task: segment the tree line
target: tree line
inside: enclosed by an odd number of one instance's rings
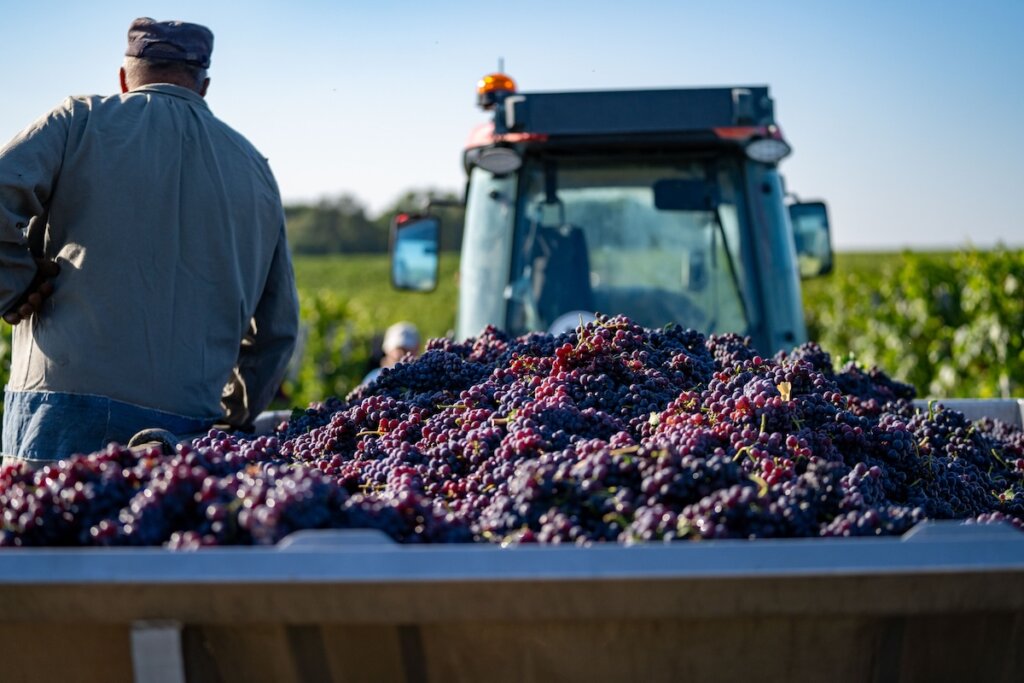
[[[354,196],[346,193],[330,198],[324,198],[313,204],[290,204],[285,206],[288,237],[292,252],[298,254],[379,253],[388,251],[390,223],[397,213],[425,213],[428,199],[457,202],[462,199],[452,192],[425,189],[406,191],[389,207],[376,216],[369,215],[366,206]],[[442,220],[441,246],[442,251],[458,251],[461,245],[464,211],[462,207],[438,206],[429,211]]]

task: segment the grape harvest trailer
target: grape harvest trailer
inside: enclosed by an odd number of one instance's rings
[[[3,681],[249,681],[656,680],[921,681],[957,680],[1016,681],[1024,667],[1024,535],[1008,526],[923,522],[902,537],[866,539],[792,539],[572,547],[500,547],[489,545],[398,545],[375,531],[301,531],[268,548],[211,548],[195,553],[161,549],[7,549],[0,558],[0,676]],[[948,405],[975,417],[994,414],[1021,425],[1020,401],[950,401]]]
[[[723,541],[637,547],[561,547],[399,546],[372,532],[299,532],[274,549],[226,548],[187,553],[161,549],[6,551],[0,570],[0,654],[4,680],[186,681],[717,680],[862,681],[1019,680],[1024,649],[1024,536],[1009,528],[923,523],[903,537],[882,539]]]

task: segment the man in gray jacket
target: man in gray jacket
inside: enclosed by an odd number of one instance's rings
[[[71,96],[0,149],[0,310],[14,327],[11,374],[4,395],[3,455],[40,463],[101,449],[113,440],[123,444],[137,431],[151,426],[182,434],[204,431],[217,421],[243,427],[268,406],[281,380],[296,339],[298,308],[280,193],[266,160],[245,138],[215,117],[205,102],[213,34],[201,25],[141,18],[131,24],[118,96]]]

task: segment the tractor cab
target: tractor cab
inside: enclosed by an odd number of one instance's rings
[[[467,183],[456,336],[475,336],[488,324],[517,335],[532,331],[561,331],[596,313],[623,314],[649,328],[675,322],[708,334],[731,332],[752,336],[757,348],[783,349],[805,340],[799,277],[825,273],[832,265],[827,213],[824,203],[801,203],[789,207],[777,163],[791,151],[774,121],[773,106],[766,87],[519,94],[508,76],[493,73],[478,84],[478,102],[493,118],[472,132],[464,153]],[[440,232],[435,217],[404,215],[393,225],[393,281],[400,287],[427,289],[431,283],[404,282],[397,269],[407,267],[397,255],[407,241]]]

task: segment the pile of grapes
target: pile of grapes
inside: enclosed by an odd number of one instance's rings
[[[747,339],[735,335],[705,336],[678,326],[645,330],[624,317],[599,316],[597,321],[558,336],[535,334],[513,339],[492,328],[469,341],[433,340],[420,358],[383,371],[374,383],[298,412],[271,435],[230,434],[215,430],[168,455],[118,446],[32,471],[11,465],[0,472],[0,545],[167,545],[178,549],[223,544],[273,544],[296,529],[378,528],[399,542],[589,543],[901,534],[923,519],[959,519],[975,523],[1002,521],[1024,527],[1024,432],[992,419],[971,423],[960,413],[937,406],[915,410],[912,388],[851,363],[837,373],[828,354],[813,342],[768,359],[757,354]]]

